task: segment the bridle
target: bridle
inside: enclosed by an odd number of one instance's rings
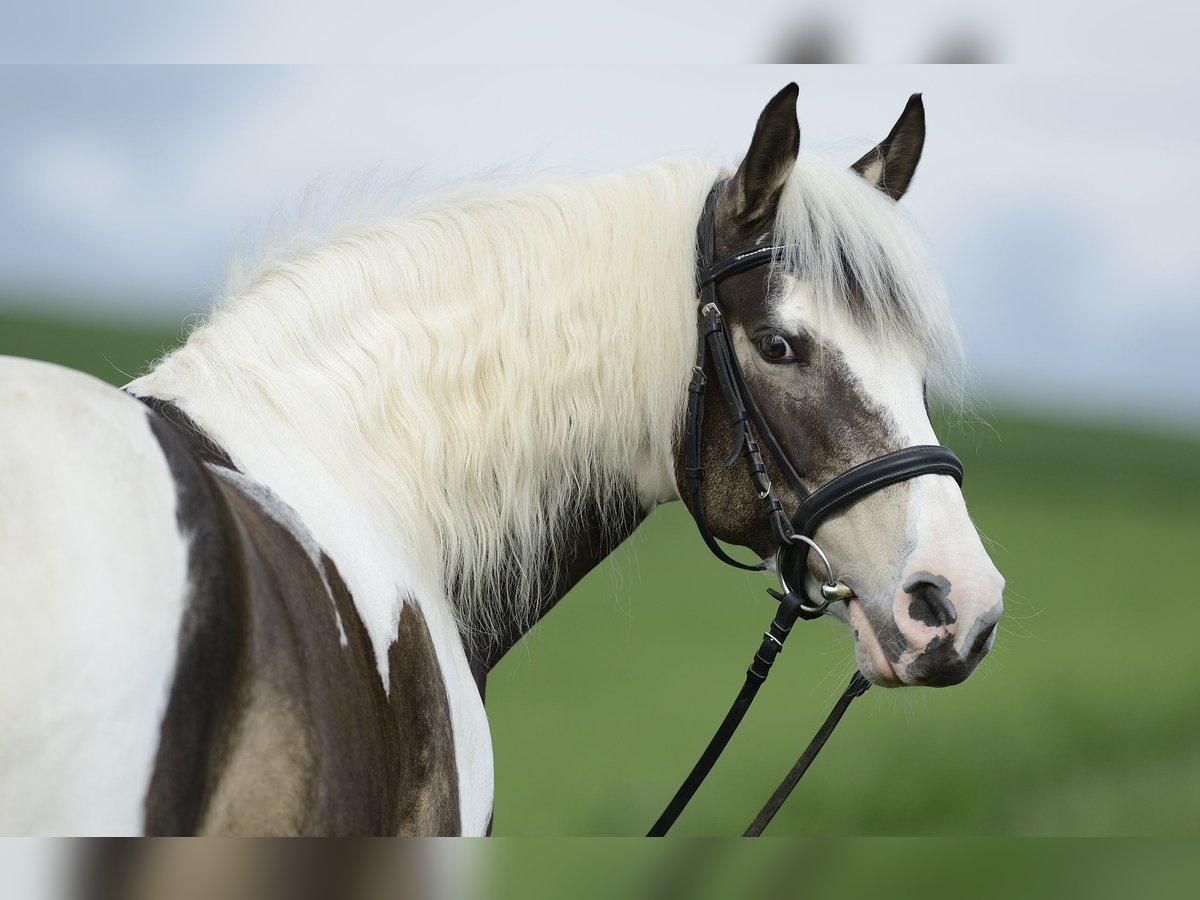
[[[704,541],[719,560],[740,569],[763,571],[768,563],[745,564],[734,559],[719,546],[709,526],[702,498],[701,436],[707,387],[706,362],[711,361],[734,433],[728,465],[743,457],[751,483],[778,544],[775,566],[783,592],[767,589],[780,605],[748,669],[744,686],[701,757],[648,835],[664,836],[714,765],[765,680],[797,618],[816,619],[833,603],[856,598],[852,589],[836,578],[830,560],[812,537],[820,524],[831,514],[884,487],[926,474],[949,475],[962,485],[963,467],[956,454],[937,444],[907,447],[858,464],[810,492],[780,445],[746,384],[719,304],[718,286],[725,278],[772,263],[785,248],[777,245],[746,247],[716,259],[716,206],[727,180],[721,180],[710,189],[698,227],[696,280],[700,298],[696,360],[689,389],[685,429],[685,478],[692,514]],[[851,701],[871,686],[861,674],[856,672],[827,720],[745,834],[752,837],[761,833],[822,747]],[[751,426],[801,503],[789,519],[769,477],[760,446],[751,431]],[[819,602],[804,596],[809,551],[817,553],[826,572]]]

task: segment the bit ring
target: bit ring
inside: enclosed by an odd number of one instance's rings
[[[814,606],[802,601],[801,608],[808,613],[816,613],[824,611],[832,602],[849,599],[854,596],[852,589],[836,580],[831,564],[827,556],[820,546],[812,539],[802,534],[792,533],[789,537],[790,542],[803,542],[814,550],[826,568],[827,574],[827,581],[821,588],[822,601]],[[793,590],[787,583],[777,563],[776,569],[781,585],[785,593],[789,593]]]

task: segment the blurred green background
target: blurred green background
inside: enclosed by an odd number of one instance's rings
[[[878,894],[897,900],[968,896],[975,900],[1011,900],[1031,898],[1087,898],[1091,900],[1127,900],[1132,897],[1172,898],[1194,896],[1198,865],[1190,842],[1180,840],[1147,842],[946,839],[936,841],[913,839],[880,840],[814,838],[757,842],[704,839],[658,843],[631,840],[579,841],[556,839],[492,842],[478,851],[477,890],[469,900],[519,900],[546,897],[597,900],[617,897],[627,900],[726,900],[745,897],[869,897]]]
[[[1009,586],[1000,634],[990,657],[967,683],[950,689],[873,690],[858,701],[767,834],[779,835],[1200,835],[1200,657],[1191,641],[1200,631],[1194,568],[1200,545],[1200,437],[1183,433],[1154,433],[999,406],[972,426],[942,421],[938,434],[965,460],[967,504]],[[730,703],[772,610],[770,577],[736,573],[710,557],[680,503],[664,507],[510,653],[489,679],[487,701],[496,751],[496,835],[634,835],[644,833],[690,767]],[[849,636],[834,622],[808,623],[790,642],[745,724],[673,833],[692,835],[739,835],[818,726],[853,670]],[[0,312],[0,352],[57,361],[121,385],[179,339],[179,332],[154,325],[127,326]]]

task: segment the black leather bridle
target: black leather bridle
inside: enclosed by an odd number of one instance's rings
[[[763,504],[765,514],[778,545],[775,564],[783,592],[768,591],[780,605],[747,672],[744,685],[704,753],[648,835],[665,835],[719,757],[761,686],[797,618],[814,619],[823,615],[830,604],[855,598],[852,589],[836,579],[828,559],[812,537],[827,516],[886,486],[927,474],[949,475],[962,485],[963,467],[956,454],[937,444],[907,447],[857,465],[810,492],[780,445],[745,382],[718,300],[718,286],[725,278],[772,263],[784,248],[776,245],[747,247],[716,259],[716,206],[726,181],[718,181],[709,192],[698,227],[697,280],[700,302],[696,361],[689,389],[685,431],[685,478],[692,513],[703,539],[718,559],[737,568],[759,571],[767,569],[767,563],[746,564],[733,559],[717,543],[705,514],[702,493],[701,441],[707,380],[705,365],[711,359],[734,433],[728,465],[743,457],[751,484]],[[819,751],[851,701],[870,687],[861,673],[856,673],[817,735],[745,834],[752,837],[761,833]],[[777,497],[752,428],[801,503],[789,518]],[[804,595],[809,552],[814,549],[824,563],[827,576],[818,602]]]

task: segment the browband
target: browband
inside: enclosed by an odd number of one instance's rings
[[[718,282],[731,275],[771,263],[774,259],[776,251],[785,249],[775,245],[768,245],[739,251],[726,256],[700,271],[698,282],[701,286]]]

